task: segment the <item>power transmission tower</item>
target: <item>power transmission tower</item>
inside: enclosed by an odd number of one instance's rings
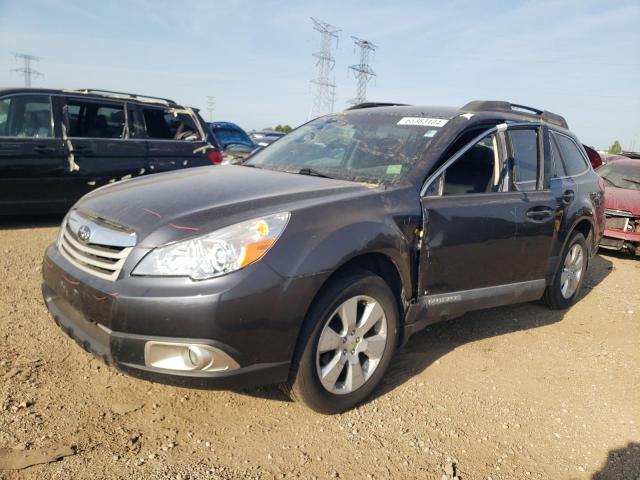
[[[334,38],[337,46],[338,37],[337,33],[341,31],[340,29],[316,18],[311,17],[313,24],[313,29],[320,33],[321,45],[320,50],[312,55],[317,58],[316,64],[317,68],[317,77],[311,80],[311,83],[315,85],[315,92],[309,118],[333,112],[335,100],[335,83],[329,80],[329,75],[335,65],[335,58],[330,54]]]
[[[352,37],[356,46],[360,48],[360,64],[350,66],[349,69],[354,71],[354,74],[357,81],[357,96],[348,102],[355,105],[367,102],[366,101],[366,93],[367,85],[371,78],[377,75],[369,65],[370,55],[378,46],[368,41],[356,37]]]
[[[213,116],[215,101],[215,96],[207,96],[207,108],[209,115],[210,122],[214,120]]]
[[[32,67],[32,63],[40,60],[40,58],[32,55],[21,53],[15,53],[14,55],[15,59],[22,60],[23,62],[23,67],[14,69],[12,71],[22,74],[24,77],[24,81],[25,87],[31,87],[32,82],[31,81],[32,77],[39,76],[43,76],[43,74]]]

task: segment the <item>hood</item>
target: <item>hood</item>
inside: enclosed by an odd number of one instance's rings
[[[138,234],[138,243],[143,246],[153,247],[184,238],[209,232],[237,222],[267,214],[302,208],[313,203],[330,202],[351,195],[365,194],[371,190],[361,184],[345,181],[238,166],[209,166],[151,175],[121,182],[98,189],[82,198],[74,207],[79,211],[127,227]]]
[[[640,191],[636,190],[618,188],[606,186],[605,191],[605,208],[610,209],[628,211],[635,215],[640,216]]]

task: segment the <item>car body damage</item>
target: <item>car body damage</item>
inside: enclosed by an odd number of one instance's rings
[[[192,169],[132,179],[95,190],[78,201],[64,219],[58,240],[46,250],[43,266],[43,296],[55,321],[84,347],[128,374],[155,381],[190,387],[225,388],[287,382],[309,406],[323,412],[343,411],[365,398],[382,375],[396,346],[429,324],[483,308],[544,298],[552,308],[568,308],[576,299],[591,255],[601,238],[604,221],[603,191],[585,152],[562,118],[548,112],[519,113],[506,102],[475,102],[459,108],[366,105],[313,120],[251,156],[244,164]]]
[[[640,255],[640,164],[639,160],[619,159],[608,163],[602,167],[598,171],[605,181],[605,200],[606,228],[600,246],[607,249],[629,252],[636,255]]]

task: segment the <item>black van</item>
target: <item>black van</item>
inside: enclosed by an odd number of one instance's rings
[[[64,212],[83,195],[102,185],[137,176],[189,167],[220,163],[222,159],[219,151],[210,142],[205,124],[195,109],[183,107],[171,100],[102,90],[61,90],[26,88],[0,89],[0,214],[45,213]]]

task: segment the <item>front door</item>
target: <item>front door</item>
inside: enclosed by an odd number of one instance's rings
[[[434,321],[476,309],[540,298],[545,288],[544,276],[554,231],[555,199],[551,193],[538,188],[540,171],[538,129],[534,128],[523,135],[511,128],[507,133],[492,131],[479,141],[472,142],[455,154],[446,169],[437,177],[428,180],[429,186],[422,200],[424,221],[420,258],[419,291],[429,318]]]

